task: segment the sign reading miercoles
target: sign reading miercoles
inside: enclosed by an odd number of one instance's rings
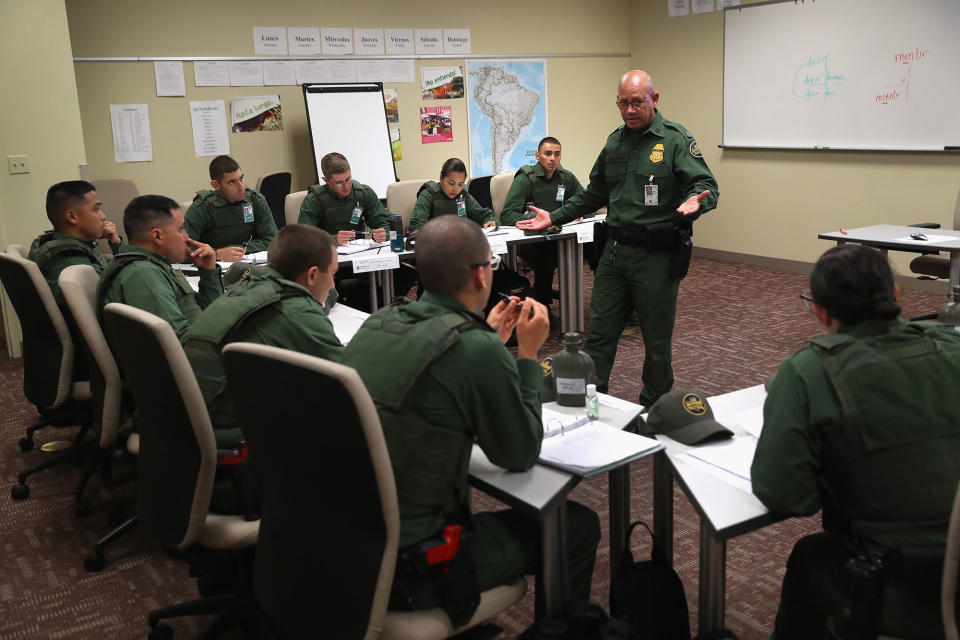
[[[320,29],[313,27],[307,27],[303,28],[293,27],[288,27],[288,34],[289,50],[292,55],[316,55],[321,53],[320,34]]]
[[[443,54],[443,41],[441,29],[416,29],[416,54]]]
[[[354,42],[355,50],[358,55],[384,55],[384,34],[383,29],[375,28],[354,28]]]
[[[385,29],[384,32],[386,54],[415,54],[414,34],[413,29]]]
[[[471,46],[470,29],[443,29],[444,43],[444,54],[471,54]]]
[[[346,55],[353,54],[353,30],[350,28],[331,28],[325,27],[321,29],[322,51],[324,55]]]
[[[253,27],[254,51],[256,55],[287,55],[287,39],[285,27]]]

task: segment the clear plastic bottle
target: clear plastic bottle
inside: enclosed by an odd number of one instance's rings
[[[960,331],[960,286],[956,286],[949,296],[949,301],[940,311],[938,315],[938,321],[947,325],[953,326],[955,330]]]
[[[588,419],[592,421],[599,420],[599,401],[595,384],[588,384],[586,387],[585,406]]]

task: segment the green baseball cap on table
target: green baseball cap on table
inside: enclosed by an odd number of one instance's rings
[[[690,445],[700,444],[709,439],[732,436],[732,432],[715,420],[705,394],[694,390],[675,390],[664,395],[653,404],[648,413],[645,423],[657,432],[665,435],[683,444]]]

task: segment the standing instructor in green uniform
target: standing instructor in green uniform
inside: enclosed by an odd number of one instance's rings
[[[184,216],[187,234],[191,238],[210,245],[216,250],[216,260],[221,261],[238,262],[247,253],[264,252],[277,232],[272,213],[265,199],[258,191],[246,188],[245,177],[238,163],[230,156],[216,156],[209,165],[210,184],[212,189],[199,191]]]
[[[516,223],[517,229],[536,230],[565,223],[607,205],[609,234],[595,275],[585,351],[595,359],[598,390],[606,391],[620,336],[632,310],[637,310],[645,351],[639,402],[649,407],[673,386],[672,339],[679,285],[689,259],[692,220],[716,207],[719,192],[717,183],[705,162],[695,139],[681,126],[664,118],[656,108],[660,99],[647,72],[633,70],[621,77],[616,100],[624,125],[611,134],[591,171],[589,188],[552,213],[534,207],[537,217]]]

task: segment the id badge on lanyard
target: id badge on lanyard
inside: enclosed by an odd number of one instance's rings
[[[243,216],[243,223],[250,223],[254,222],[254,216],[253,207],[251,203],[247,202],[243,202],[241,207]]]
[[[558,188],[556,194],[555,201],[562,202],[564,198],[565,192],[565,185],[561,184]]]
[[[350,220],[350,224],[357,225],[363,212],[362,208],[358,202],[354,208],[352,212]]]
[[[456,202],[457,210],[457,216],[466,216],[466,211],[465,200],[462,195],[458,197]]]
[[[653,184],[654,175],[649,176],[649,183],[644,186],[644,206],[659,206],[658,189],[658,185]]]

